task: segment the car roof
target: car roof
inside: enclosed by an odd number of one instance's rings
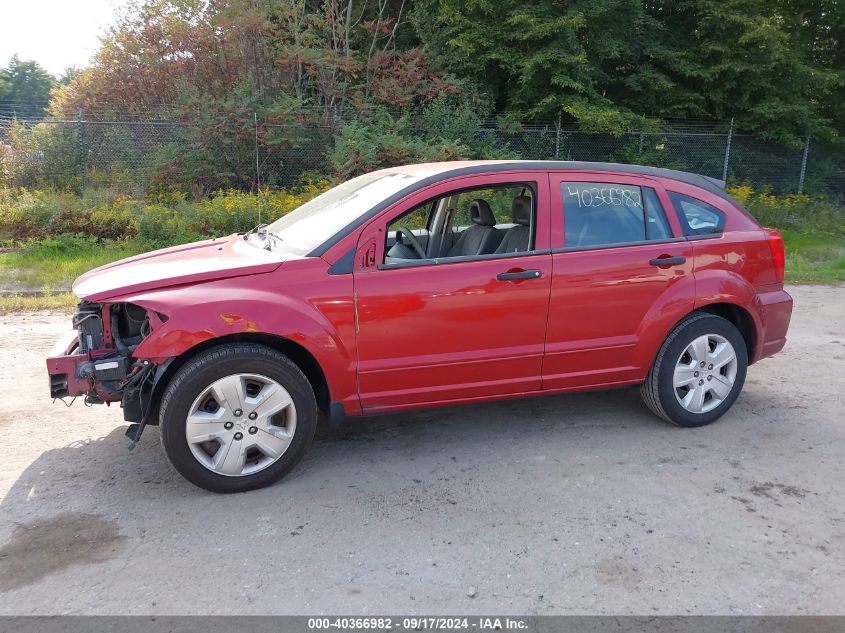
[[[702,188],[734,204],[737,204],[724,190],[725,182],[711,177],[684,171],[643,165],[602,162],[535,160],[479,160],[477,161],[450,161],[413,164],[388,168],[380,171],[395,173],[402,173],[435,181],[452,176],[513,170],[538,171],[576,171],[603,172],[649,176],[674,180]]]

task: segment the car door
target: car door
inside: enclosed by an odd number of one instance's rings
[[[684,238],[659,181],[631,174],[583,173],[550,173],[553,275],[542,387],[547,390],[632,383],[642,380],[652,359],[655,346],[680,313],[692,310],[694,300],[693,253],[691,246]]]
[[[463,177],[428,187],[393,206],[366,227],[360,237],[354,264],[355,306],[357,322],[358,377],[360,400],[365,411],[389,410],[423,404],[456,402],[539,390],[551,277],[551,257],[549,249],[548,182],[545,172],[527,172]],[[428,200],[445,198],[457,191],[507,183],[533,188],[533,241],[525,252],[483,254],[472,256],[385,262],[385,235],[390,234],[391,223]]]

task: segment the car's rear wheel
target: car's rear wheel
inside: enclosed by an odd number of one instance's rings
[[[214,492],[239,492],[266,486],[279,480],[299,461],[313,438],[316,426],[316,403],[311,385],[296,365],[282,354],[266,346],[254,344],[227,344],[203,352],[179,369],[164,392],[160,410],[160,431],[165,452],[176,469],[193,484]]]
[[[685,427],[703,426],[717,420],[733,405],[743,386],[747,369],[747,349],[742,335],[730,321],[711,314],[696,312],[681,321],[669,334],[660,349],[641,388],[644,401],[654,413],[666,420]]]

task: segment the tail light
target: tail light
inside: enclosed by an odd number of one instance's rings
[[[768,235],[768,242],[771,250],[772,256],[776,271],[778,282],[782,283],[784,279],[785,265],[785,254],[784,241],[782,235],[775,229],[765,228]]]

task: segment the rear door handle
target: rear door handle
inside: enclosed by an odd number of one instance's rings
[[[680,265],[686,263],[686,258],[683,256],[677,256],[673,257],[663,257],[652,259],[648,262],[653,266],[661,266]]]
[[[538,278],[542,276],[542,271],[535,269],[528,270],[509,271],[497,274],[497,280],[504,281]]]

